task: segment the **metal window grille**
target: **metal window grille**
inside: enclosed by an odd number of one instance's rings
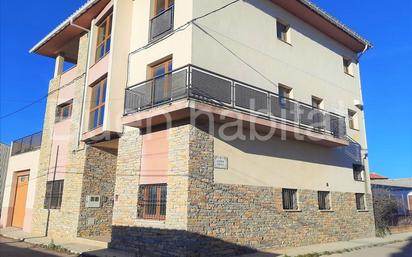
[[[365,198],[363,193],[356,193],[355,196],[356,200],[356,204],[357,210],[364,210],[366,209],[365,204]]]
[[[298,208],[297,194],[297,190],[295,189],[283,189],[282,192],[283,205],[283,209],[288,210],[297,210]]]
[[[46,185],[46,192],[44,202],[44,208],[47,209],[59,209],[61,208],[62,198],[63,194],[64,180],[58,180],[54,181],[48,181]]]
[[[330,200],[330,192],[326,191],[319,191],[318,194],[318,200],[319,210],[329,210],[331,209]]]
[[[139,187],[142,193],[142,199],[139,199],[139,204],[143,211],[141,216],[144,219],[165,220],[166,212],[167,188],[167,184],[156,184],[154,185],[143,185]]]

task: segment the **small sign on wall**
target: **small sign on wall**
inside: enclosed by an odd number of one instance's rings
[[[215,156],[214,159],[214,168],[219,169],[223,169],[227,170],[228,168],[228,158],[223,156]]]

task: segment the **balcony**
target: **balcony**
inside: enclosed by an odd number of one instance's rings
[[[11,154],[13,156],[15,155],[24,153],[37,150],[41,147],[42,137],[42,132],[39,132],[14,141],[13,140]]]
[[[174,22],[174,6],[172,6],[155,16],[150,20],[150,41],[156,40],[157,39],[173,30]]]
[[[144,121],[150,119],[151,126],[157,123],[166,122],[155,118],[166,114],[175,119],[181,119],[189,116],[187,109],[201,110],[221,116],[226,116],[230,120],[237,120],[242,119],[250,123],[255,123],[264,127],[273,127],[286,131],[290,134],[297,133],[307,137],[311,137],[328,145],[334,146],[339,145],[347,145],[345,117],[334,113],[319,109],[293,99],[282,97],[275,93],[267,91],[192,65],[188,65],[169,73],[127,88],[125,94],[125,115],[123,119],[123,124],[138,127],[148,126]],[[169,108],[162,111],[162,107]]]

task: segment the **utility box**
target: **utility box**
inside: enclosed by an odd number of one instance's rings
[[[85,207],[88,208],[100,208],[101,206],[101,196],[97,195],[88,195],[87,197],[86,195],[86,200]]]

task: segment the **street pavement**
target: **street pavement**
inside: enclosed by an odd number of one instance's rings
[[[41,248],[18,240],[6,238],[0,236],[0,257],[75,257],[76,255],[65,254],[63,253],[59,253]]]
[[[332,257],[412,257],[412,240],[404,242],[391,244],[381,246],[362,249],[355,251],[346,253],[330,255]]]

